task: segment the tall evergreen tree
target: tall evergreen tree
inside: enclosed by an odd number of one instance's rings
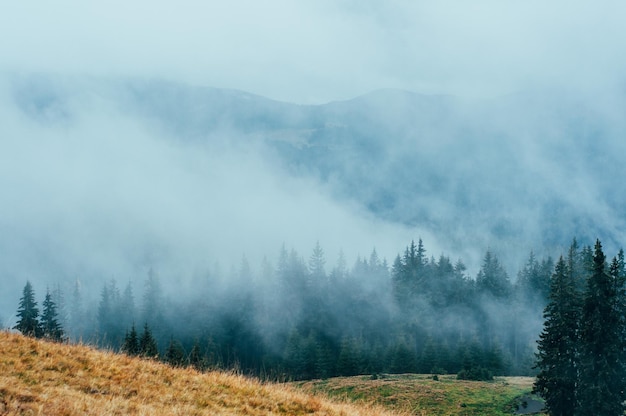
[[[59,323],[64,330],[64,334],[69,324],[69,313],[65,297],[65,293],[61,286],[61,284],[57,282],[52,291],[51,290],[52,299],[56,307],[58,318]]]
[[[309,261],[309,273],[311,280],[310,285],[316,285],[318,286],[324,283],[326,279],[326,275],[325,266],[326,262],[323,250],[318,240]]]
[[[579,391],[581,414],[611,416],[623,415],[625,408],[624,404],[626,388],[624,349],[624,320],[623,311],[620,305],[623,301],[623,283],[618,290],[615,282],[618,272],[617,260],[613,262],[610,272],[607,272],[606,261],[599,239],[595,245],[591,274],[588,280],[582,313],[581,338],[581,365]]]
[[[540,370],[533,389],[545,398],[547,409],[552,416],[561,416],[576,415],[578,406],[577,396],[578,360],[578,331],[580,315],[580,304],[573,273],[567,266],[562,256],[558,261],[551,282],[549,297],[549,302],[544,311],[544,327],[538,342],[537,366]]]
[[[191,350],[187,359],[189,365],[199,371],[203,371],[206,367],[206,363],[201,353],[200,344],[198,339],[196,338],[193,345]]]
[[[55,302],[52,299],[52,295],[48,289],[43,304],[43,310],[41,320],[41,330],[42,336],[48,339],[59,342],[63,341],[64,332],[58,320],[58,316]]]
[[[13,328],[28,336],[39,337],[41,333],[40,323],[38,319],[39,315],[39,310],[35,298],[34,291],[30,282],[28,280],[23,290],[23,295],[19,303],[17,314],[18,320],[16,324]]]
[[[145,357],[152,358],[156,358],[159,354],[157,344],[147,323],[145,322],[143,332],[139,341],[139,350],[141,355]]]
[[[69,326],[66,328],[72,340],[75,341],[82,339],[85,331],[85,311],[83,307],[81,287],[80,281],[77,278],[74,283],[70,304],[69,313]]]
[[[183,365],[185,358],[185,353],[183,348],[181,344],[177,341],[170,337],[170,341],[164,357],[165,362],[174,367],[179,367]]]
[[[509,278],[506,272],[500,263],[496,255],[489,251],[486,252],[482,266],[476,278],[476,284],[479,291],[498,299],[507,298],[511,292],[511,286]]]
[[[128,355],[133,356],[139,355],[140,351],[138,335],[136,329],[135,325],[133,322],[130,332],[127,332],[121,350]]]

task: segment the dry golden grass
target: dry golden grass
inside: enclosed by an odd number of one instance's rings
[[[306,393],[285,385],[263,383],[240,375],[217,372],[200,373],[191,369],[175,369],[161,363],[96,350],[90,347],[58,344],[32,339],[16,334],[0,331],[0,415],[179,415],[183,416],[200,415],[354,415],[367,416],[396,414],[371,406],[335,402],[323,397]]]

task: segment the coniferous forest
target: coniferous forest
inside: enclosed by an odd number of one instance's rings
[[[555,265],[551,258],[538,259],[532,251],[513,283],[495,254],[488,251],[475,278],[469,277],[461,260],[452,263],[448,256],[428,257],[422,241],[411,242],[390,266],[373,251],[368,259],[360,259],[348,270],[343,255],[328,274],[323,248],[317,244],[307,262],[293,250],[282,249],[276,269],[265,260],[263,276],[255,279],[245,259],[237,272],[241,285],[221,286],[208,277],[193,288],[195,298],[179,298],[162,290],[158,275],[151,269],[145,279],[142,299],[137,303],[130,282],[122,291],[114,279],[103,284],[98,304],[88,305],[78,283],[68,296],[60,285],[45,294],[41,316],[30,281],[25,284],[18,308],[15,329],[26,335],[56,341],[85,341],[129,355],[161,360],[173,366],[192,366],[199,370],[229,369],[264,378],[281,381],[370,374],[374,378],[383,373],[410,373],[457,374],[458,379],[489,380],[495,375],[536,375],[534,390],[544,398],[550,415],[602,414],[619,416],[625,411],[626,385],[623,375],[626,370],[626,268],[623,249],[609,262],[598,239],[593,249],[573,241],[566,255],[561,255]]]
[[[239,283],[224,285],[219,276],[209,275],[195,282],[189,293],[164,292],[158,271],[151,269],[141,280],[142,293],[134,293],[131,283],[122,284],[113,279],[102,282],[100,294],[84,293],[78,281],[67,287],[58,284],[47,294],[40,325],[32,324],[38,313],[33,287],[28,282],[19,305],[17,329],[31,335],[87,342],[129,354],[156,357],[175,366],[191,365],[200,369],[234,369],[271,380],[295,380],[364,374],[409,373],[457,374],[460,379],[490,379],[495,375],[534,375],[538,339],[543,323],[542,313],[551,298],[550,288],[556,281],[561,265],[550,258],[539,258],[531,251],[524,266],[513,279],[509,276],[495,254],[488,250],[476,276],[468,276],[464,262],[441,255],[437,258],[429,255],[423,241],[412,242],[389,264],[373,250],[369,258],[359,258],[350,269],[342,255],[334,266],[328,267],[323,248],[318,243],[308,258],[282,247],[275,267],[265,260],[260,273],[253,274],[245,258],[231,279]],[[567,256],[567,270],[573,270],[573,290],[583,293],[593,258],[592,247],[579,247],[574,239]]]

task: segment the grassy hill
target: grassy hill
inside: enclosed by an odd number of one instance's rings
[[[405,375],[387,375],[381,378],[373,379],[369,376],[345,377],[322,380],[318,380],[296,383],[304,391],[350,400],[357,403],[382,405],[387,408],[415,415],[463,415],[500,416],[513,414],[524,400],[528,401],[534,379],[529,377],[498,377],[494,382],[483,382],[456,380],[456,376],[438,376],[438,380],[433,380],[433,376],[409,374]],[[533,411],[528,406],[527,411]]]
[[[340,403],[301,391],[292,386],[266,384],[238,375],[218,372],[200,373],[190,369],[175,369],[163,364],[96,350],[86,346],[71,346],[40,341],[5,332],[0,332],[0,414],[5,415],[196,415],[281,415],[366,416],[395,414],[369,405]]]
[[[438,382],[425,375],[391,375],[375,379],[369,376],[346,377],[287,384],[264,383],[239,375],[220,372],[200,373],[191,369],[176,369],[160,363],[97,350],[90,347],[49,343],[0,330],[0,415],[286,415],[361,416],[410,414],[415,415],[511,415],[517,402],[531,390],[532,378],[513,377],[499,378],[492,383],[459,381],[452,376],[440,376]]]

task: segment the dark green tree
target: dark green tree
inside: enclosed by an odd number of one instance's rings
[[[197,338],[194,343],[190,352],[187,360],[189,365],[199,371],[204,371],[207,365],[201,352],[200,344]]]
[[[156,358],[159,354],[157,344],[147,323],[145,322],[143,332],[139,340],[139,347],[140,355],[150,358]]]
[[[417,359],[414,351],[405,340],[399,340],[396,344],[391,346],[389,363],[390,361],[390,372],[398,374],[401,373],[411,373],[416,372],[417,364]]]
[[[39,310],[35,298],[34,291],[30,282],[28,280],[23,290],[23,295],[19,303],[17,314],[18,321],[13,328],[21,332],[22,334],[33,337],[39,337],[41,333],[41,329],[38,318],[39,316]]]
[[[580,303],[573,272],[567,265],[562,256],[558,261],[552,278],[548,300],[550,300],[544,311],[544,326],[538,342],[537,362],[536,367],[540,370],[534,386],[534,391],[539,393],[545,399],[547,409],[552,416],[576,415],[578,407],[577,393],[579,333],[580,309]]]
[[[345,337],[344,338],[341,343],[340,350],[337,362],[337,371],[339,375],[346,376],[352,376],[357,375],[359,371],[358,352],[355,340]]]
[[[183,366],[185,359],[185,353],[183,348],[181,344],[176,340],[170,337],[170,341],[163,360],[173,367],[178,367]]]
[[[593,267],[588,280],[582,312],[581,331],[581,365],[579,389],[580,414],[611,416],[623,415],[625,408],[624,404],[626,388],[624,349],[623,283],[619,274],[618,260],[614,260],[607,272],[606,259],[599,239],[594,246]]]
[[[121,350],[128,355],[133,356],[139,355],[140,351],[138,335],[134,324],[133,322],[130,332],[127,332]]]
[[[476,285],[479,292],[493,297],[499,299],[507,298],[511,292],[511,286],[509,278],[506,272],[496,256],[491,251],[487,251],[484,258],[482,266],[476,278]]]
[[[41,335],[46,338],[53,341],[59,342],[63,341],[64,333],[62,327],[58,321],[58,316],[55,302],[52,299],[52,295],[48,289],[43,304],[43,310],[41,318]]]

